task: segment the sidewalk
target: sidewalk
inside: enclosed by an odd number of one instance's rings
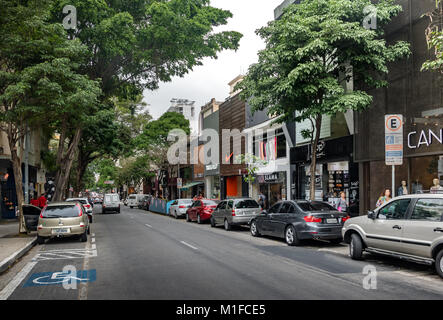
[[[28,235],[18,235],[18,221],[10,221],[0,220],[0,274],[1,274],[8,270],[14,263],[31,249],[36,243],[36,232],[32,232]]]

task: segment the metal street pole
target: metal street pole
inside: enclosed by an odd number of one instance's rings
[[[392,185],[391,198],[394,198],[395,196],[395,165],[393,165],[392,168]]]
[[[25,135],[24,156],[24,177],[24,184],[25,182],[24,189],[24,194],[25,192],[24,198],[25,204],[29,204],[29,146],[29,136],[28,127],[26,123],[25,128]]]

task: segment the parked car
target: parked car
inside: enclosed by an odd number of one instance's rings
[[[251,226],[250,228],[252,236],[256,237],[262,235],[274,236],[285,239],[287,244],[291,246],[300,245],[302,240],[308,239],[323,240],[328,240],[333,243],[338,243],[342,242],[342,236],[341,231],[343,224],[350,217],[345,213],[340,212],[327,203],[318,201],[296,200],[298,201],[282,201],[275,204],[268,211],[264,211],[251,221]]]
[[[105,194],[102,206],[102,214],[103,214],[107,212],[115,212],[120,213],[120,198],[118,194]]]
[[[212,227],[215,227],[219,225],[223,225],[226,230],[230,230],[232,225],[248,225],[262,210],[258,202],[253,199],[249,198],[240,198],[238,199],[224,200],[220,202],[212,214],[210,222]]]
[[[78,202],[82,204],[85,209],[87,213],[89,218],[89,222],[92,223],[93,221],[93,208],[88,199],[89,198],[69,198],[64,201],[69,202]]]
[[[342,231],[344,241],[349,244],[349,254],[352,259],[359,260],[363,258],[363,252],[382,254],[423,264],[434,265],[439,276],[443,278],[443,194],[417,194],[397,197],[374,211],[369,211],[367,216],[356,217],[346,221]]]
[[[87,241],[87,235],[90,234],[90,226],[88,216],[84,207],[78,202],[58,202],[54,203],[50,203],[41,210],[37,228],[37,242],[42,245],[46,239],[57,237],[63,237],[80,236],[81,241],[83,242]]]
[[[193,201],[192,199],[176,199],[171,205],[169,209],[169,215],[175,218],[176,219],[186,216],[187,209],[192,205]]]
[[[211,218],[213,210],[217,207],[217,202],[213,200],[209,200],[203,199],[202,200],[198,200],[194,201],[192,205],[187,209],[186,214],[186,220],[187,222],[196,221],[200,224],[205,221],[207,221]]]
[[[141,204],[143,200],[144,197],[148,195],[142,194],[131,194],[128,198],[128,205],[132,210],[132,208],[137,207],[138,208]]]
[[[150,195],[146,195],[148,196],[144,196],[142,200],[141,205],[138,207],[143,210],[149,211],[149,207],[152,199],[152,196]]]

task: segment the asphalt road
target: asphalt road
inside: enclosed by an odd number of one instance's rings
[[[185,299],[221,299],[225,300],[266,299],[443,299],[443,282],[433,272],[431,268],[370,255],[365,261],[353,261],[343,254],[347,249],[324,242],[308,242],[302,247],[288,247],[282,240],[270,238],[253,238],[244,227],[228,232],[221,228],[211,228],[209,224],[201,225],[122,206],[121,214],[99,214],[101,206],[95,206],[95,220],[91,227],[91,235],[86,243],[73,239],[56,239],[36,247],[9,271],[0,277],[0,299]],[[82,279],[75,289],[66,289],[60,283],[63,279],[63,268],[69,265],[86,272],[77,273],[77,279]],[[362,272],[366,266],[376,267],[376,289],[366,290],[363,285],[366,275]]]

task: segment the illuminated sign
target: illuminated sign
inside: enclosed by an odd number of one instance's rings
[[[435,143],[443,144],[443,128],[441,128],[437,131],[430,129],[426,130],[422,130],[419,132],[415,131],[408,134],[408,147],[411,149],[418,149],[423,146],[429,147],[430,146]]]

